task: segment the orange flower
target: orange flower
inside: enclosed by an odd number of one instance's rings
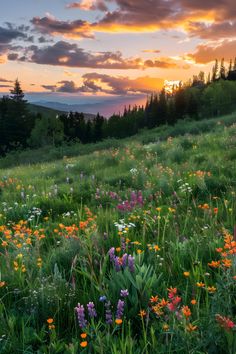
[[[0,284],[0,288],[5,286],[6,284],[6,282],[5,281],[1,281]]]
[[[232,265],[232,261],[231,260],[226,258],[227,259],[224,259],[222,260],[223,264],[226,268],[230,268]]]
[[[142,318],[146,316],[146,311],[144,310],[140,310],[139,316]]]
[[[155,251],[159,251],[160,249],[158,245],[154,245],[154,247],[153,247]]]
[[[162,327],[164,331],[168,331],[169,329],[169,325],[168,324],[164,324],[163,327]]]
[[[183,275],[186,277],[189,277],[190,276],[190,272],[186,271],[184,273],[183,271]]]
[[[152,303],[154,303],[158,301],[158,296],[151,296],[150,301]]]
[[[52,324],[54,322],[53,318],[48,318],[47,321],[48,324]]]
[[[218,213],[218,208],[214,208],[213,210],[215,215],[216,214]]]
[[[85,339],[87,336],[87,334],[85,333],[83,333],[79,336],[83,339]]]
[[[196,284],[198,287],[202,288],[206,285],[202,282],[197,282]]]
[[[191,302],[192,305],[194,305],[198,302],[194,299],[192,299]]]
[[[117,325],[121,325],[123,321],[122,319],[116,319],[115,322]]]
[[[187,318],[191,316],[191,312],[189,307],[187,306],[183,306],[182,308],[182,312],[185,317]]]
[[[88,343],[87,341],[82,341],[80,344],[80,346],[84,348],[85,347],[87,347]]]
[[[188,332],[192,332],[198,329],[198,327],[194,325],[193,326],[190,322],[186,327],[186,329]]]
[[[208,286],[207,289],[209,293],[213,293],[217,290],[213,285],[212,287]]]
[[[218,268],[220,265],[220,261],[213,261],[209,263],[208,262],[208,266],[209,266],[213,268]]]

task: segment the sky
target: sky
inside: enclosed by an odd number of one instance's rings
[[[78,1],[64,0],[1,0],[0,23],[0,93],[8,92],[16,78],[20,80],[23,90],[30,96],[38,99],[70,102],[70,100],[86,103],[117,101],[117,108],[130,101],[144,102],[149,93],[163,88],[165,80],[171,81],[180,80],[184,82],[201,71],[210,72],[215,59],[224,58],[226,62],[236,57],[236,0],[82,0]]]

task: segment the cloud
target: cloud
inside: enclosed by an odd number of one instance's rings
[[[0,82],[9,83],[10,83],[14,81],[10,80],[0,77]]]
[[[103,11],[107,11],[108,9],[108,8],[103,0],[83,0],[80,2],[73,2],[67,5],[66,8],[71,9],[80,9],[88,11],[90,10],[94,11],[96,10]]]
[[[160,53],[160,50],[148,49],[144,50],[141,51],[144,53],[156,53],[154,54]]]
[[[198,23],[190,23],[189,26],[189,31],[191,34],[191,36],[196,36],[201,38],[204,39],[216,40],[225,38],[226,39],[230,37],[236,37],[236,21],[234,22],[230,21],[230,22],[225,21],[223,22],[216,23],[210,24],[202,23],[196,22]]]
[[[59,82],[55,85],[42,85],[42,87],[48,90],[53,92],[76,93],[92,93],[94,94],[100,92],[106,94],[118,95],[131,94],[143,93],[147,94],[151,92],[155,91],[163,87],[164,80],[159,78],[152,78],[148,76],[140,77],[133,79],[126,76],[117,76],[117,77],[104,74],[94,73],[89,73],[82,76],[83,82],[81,86],[77,86],[74,81],[63,80]]]
[[[40,33],[50,35],[60,35],[67,38],[93,38],[94,36],[91,30],[90,25],[87,21],[80,20],[70,21],[62,21],[55,18],[49,15],[41,18],[39,17],[34,17],[31,22],[36,30]]]
[[[10,88],[11,86],[10,85],[0,84],[0,88]]]
[[[34,45],[28,47],[23,50],[24,54],[20,56],[17,51],[13,52],[8,55],[8,60],[13,60],[26,61],[39,64],[59,66],[69,67],[84,68],[114,69],[122,69],[120,70],[135,69],[160,68],[175,68],[179,67],[171,58],[161,58],[144,61],[142,58],[124,58],[121,52],[94,52],[96,53],[87,52],[81,48],[76,44],[69,43],[64,41],[60,41],[52,45],[41,47]],[[20,51],[22,54],[22,48],[20,47]]]
[[[205,64],[220,58],[230,59],[235,57],[236,55],[236,40],[225,40],[221,42],[217,42],[210,44],[203,44],[199,45],[194,53],[188,54],[189,58],[194,60],[196,63]]]
[[[11,24],[7,24],[7,27],[5,28],[0,26],[0,55],[7,53],[9,49],[12,42],[13,41],[20,38],[21,39],[27,38],[27,36],[22,32],[12,27]]]

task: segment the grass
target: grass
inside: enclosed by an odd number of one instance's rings
[[[44,150],[13,153],[1,160],[0,187],[0,353],[110,353],[114,354],[169,353],[236,353],[235,329],[236,313],[236,243],[234,231],[236,204],[236,164],[235,160],[236,140],[235,114],[220,119],[196,122],[186,122],[183,128],[179,123],[173,127],[144,131],[131,139],[106,141],[88,146],[76,145],[50,151],[45,157],[41,155]],[[13,166],[17,156],[19,165]]]

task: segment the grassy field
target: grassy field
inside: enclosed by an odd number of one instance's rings
[[[48,354],[61,353],[105,353],[120,354],[162,353],[201,354],[205,353],[236,354],[236,228],[236,114],[208,121],[179,123],[174,127],[168,127],[142,132],[131,139],[106,141],[98,144],[85,146],[79,145],[53,149],[47,152],[43,150],[12,153],[0,162],[0,353]]]

